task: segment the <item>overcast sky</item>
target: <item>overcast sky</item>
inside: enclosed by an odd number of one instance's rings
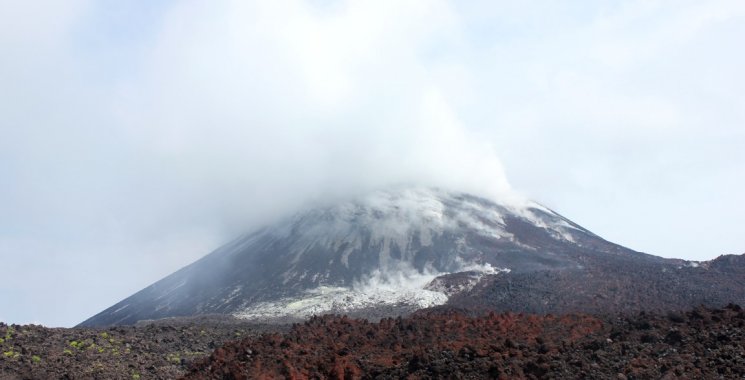
[[[0,1],[0,321],[70,327],[196,259],[248,229],[297,208],[309,200],[325,199],[404,182],[460,189],[495,198],[514,190],[546,205],[609,240],[655,255],[700,260],[745,252],[745,48],[745,2],[735,1],[365,1],[22,1]]]

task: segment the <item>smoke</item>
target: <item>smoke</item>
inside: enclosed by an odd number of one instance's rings
[[[269,320],[288,316],[298,318],[302,318],[329,313],[348,313],[373,308],[378,308],[382,305],[401,308],[405,307],[419,309],[444,304],[448,298],[443,292],[432,290],[426,288],[429,283],[442,273],[432,270],[419,271],[407,263],[399,261],[398,265],[375,271],[355,282],[352,287],[338,287],[322,286],[308,290],[300,295],[274,301],[255,303],[234,314],[236,317],[257,320]]]
[[[171,10],[150,50],[137,62],[138,72],[121,90],[116,99],[128,143],[143,153],[141,166],[158,165],[157,173],[145,173],[146,178],[183,196],[167,201],[204,207],[201,211],[229,224],[255,222],[292,209],[309,199],[360,192],[404,182],[460,189],[494,197],[509,190],[500,162],[492,148],[467,132],[450,103],[449,96],[432,76],[438,61],[425,58],[432,46],[457,30],[447,7],[437,2],[407,2],[395,11],[362,3],[345,3],[321,9],[302,2],[291,2],[280,7],[267,3],[245,4],[231,3],[226,8],[181,4]]]
[[[196,2],[180,2],[142,12],[154,15],[141,31],[102,28],[99,38],[112,45],[81,38],[94,27],[81,14],[101,12],[93,3],[77,2],[78,10],[59,20],[46,33],[36,32],[42,51],[34,54],[19,48],[34,64],[29,74],[13,66],[17,83],[27,80],[28,105],[9,94],[4,95],[8,121],[20,126],[6,140],[9,157],[28,176],[10,172],[20,207],[9,206],[11,214],[32,221],[29,198],[39,202],[35,206],[53,230],[60,223],[94,226],[74,233],[82,240],[110,234],[150,239],[189,230],[191,235],[209,235],[217,228],[223,240],[293,210],[309,200],[355,194],[396,184],[430,185],[472,192],[493,198],[510,191],[501,164],[487,140],[468,132],[451,103],[459,94],[445,90],[438,72],[443,63],[435,57],[439,48],[455,43],[460,27],[449,6],[443,2],[413,1],[381,6],[361,2],[318,4],[292,0],[279,6],[268,2],[229,2],[208,5]],[[31,108],[48,110],[44,116],[29,114]]]
[[[49,277],[48,270],[35,264],[40,259],[58,266],[53,281],[66,284],[66,292],[77,294],[101,274],[120,286],[91,290],[82,298],[95,299],[58,318],[71,324],[192,261],[239,234],[298,209],[307,202],[347,196],[392,185],[409,184],[440,186],[495,197],[510,190],[499,160],[485,138],[468,132],[452,102],[460,95],[445,88],[441,67],[448,65],[446,57],[438,57],[439,49],[458,43],[460,26],[448,4],[440,1],[412,1],[383,4],[352,2],[313,4],[305,1],[255,2],[121,4],[107,8],[82,0],[61,9],[53,3],[8,6],[0,17],[0,43],[7,60],[0,60],[0,122],[7,127],[0,142],[0,174],[5,180],[1,190],[0,250],[11,266],[28,268],[39,277]],[[60,296],[41,303],[59,309]],[[35,17],[43,22],[23,24],[16,21]],[[24,297],[9,288],[6,299]]]

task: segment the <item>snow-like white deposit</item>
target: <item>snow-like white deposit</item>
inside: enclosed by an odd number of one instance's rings
[[[394,269],[378,270],[348,288],[323,286],[306,291],[302,296],[281,299],[277,301],[256,303],[234,314],[238,318],[254,320],[265,320],[284,317],[304,318],[329,313],[346,313],[369,308],[385,306],[404,306],[420,309],[444,304],[449,300],[445,289],[426,288],[437,277],[446,273],[426,271],[422,273],[404,263]],[[462,269],[473,273],[473,285],[485,275],[509,271],[509,269],[495,268],[488,264],[467,263]],[[453,294],[451,289],[448,293]]]
[[[363,309],[387,305],[394,306],[409,306],[419,309],[444,304],[448,298],[445,294],[441,292],[424,289],[439,273],[421,273],[410,267],[402,267],[395,270],[385,271],[376,270],[367,277],[356,283],[351,288],[322,286],[306,291],[302,296],[282,299],[277,301],[254,304],[234,314],[238,318],[261,320],[282,317],[292,317],[301,318],[328,313],[347,313]]]

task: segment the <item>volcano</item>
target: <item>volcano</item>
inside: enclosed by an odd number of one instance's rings
[[[368,317],[381,317],[406,314],[418,309],[448,305],[473,309],[541,312],[634,310],[684,308],[701,304],[715,304],[745,301],[745,260],[737,255],[702,263],[656,257],[611,243],[537,202],[512,199],[500,202],[462,193],[430,188],[402,188],[375,192],[356,199],[307,210],[241,237],[88,319],[79,326],[129,325],[144,320],[212,314],[223,314],[259,321],[296,320],[318,314],[337,313]]]

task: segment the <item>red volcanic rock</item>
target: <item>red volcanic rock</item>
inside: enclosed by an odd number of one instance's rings
[[[160,321],[135,327],[54,329],[37,326],[0,325],[0,379],[173,379],[186,374],[188,379],[371,379],[480,378],[529,379],[680,379],[745,378],[745,312],[736,304],[719,309],[699,308],[686,312],[644,313],[598,317],[587,315],[475,314],[471,311],[442,307],[420,311],[408,318],[386,319],[376,323],[336,316],[318,317],[292,327],[251,325],[217,318]],[[248,338],[223,344],[240,336]]]
[[[312,378],[353,379],[420,373],[427,376],[447,376],[452,370],[451,365],[432,366],[436,363],[451,360],[470,362],[480,359],[493,363],[485,371],[523,376],[526,370],[520,359],[526,356],[525,347],[532,347],[546,355],[558,352],[559,348],[602,329],[603,324],[599,319],[586,315],[545,316],[514,314],[491,314],[479,317],[469,317],[457,312],[416,315],[410,318],[384,319],[376,323],[336,316],[315,317],[301,325],[295,325],[289,333],[282,335],[275,334],[228,344],[216,352],[208,359],[198,363],[187,379],[245,378],[275,378],[308,379]],[[535,368],[527,371],[543,371],[537,363]],[[481,365],[471,369],[481,371]]]
[[[603,378],[632,379],[665,378],[742,378],[745,374],[745,314],[739,306],[731,305],[723,309],[699,308],[686,313],[656,314],[641,313],[632,317],[599,318],[587,315],[530,315],[507,313],[468,317],[464,312],[445,309],[428,310],[408,318],[386,319],[376,323],[336,316],[315,317],[283,334],[272,334],[227,344],[207,358],[195,363],[185,379],[361,379],[480,378],[530,379]]]

